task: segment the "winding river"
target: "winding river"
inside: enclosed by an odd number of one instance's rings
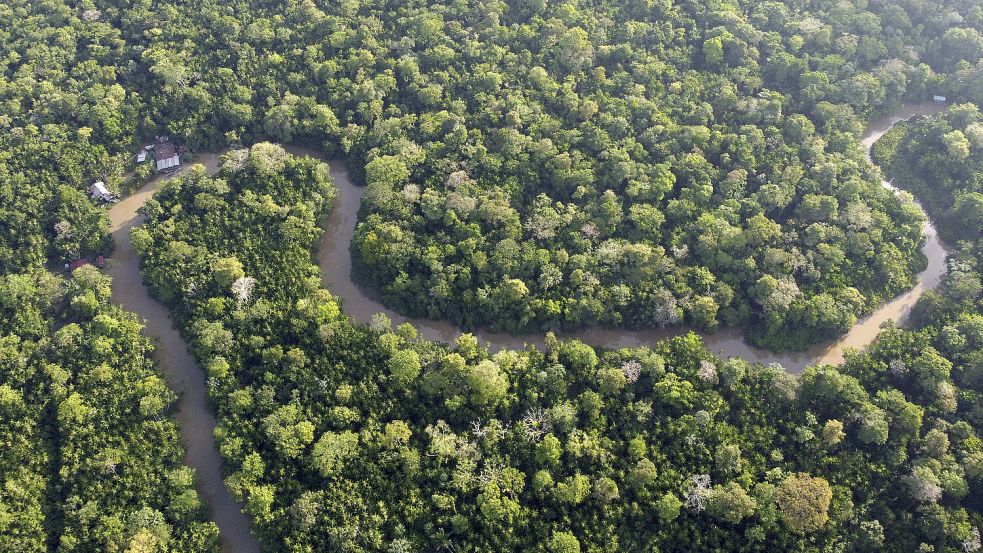
[[[884,304],[873,313],[860,321],[845,335],[832,342],[817,344],[804,351],[777,353],[755,347],[745,341],[740,329],[724,328],[712,334],[701,334],[709,349],[725,358],[735,356],[763,364],[778,363],[791,372],[800,372],[811,364],[841,362],[846,348],[861,348],[875,338],[882,323],[890,320],[901,321],[922,293],[937,286],[946,270],[946,251],[931,223],[925,222],[926,243],[922,250],[928,259],[928,267],[918,275],[918,283],[913,289]],[[353,282],[351,276],[352,265],[349,249],[364,188],[352,184],[342,162],[332,161],[330,166],[338,194],[317,254],[324,286],[341,299],[346,313],[360,322],[367,322],[377,312],[386,313],[395,324],[411,322],[426,339],[449,342],[461,334],[461,329],[449,321],[406,317],[384,306]],[[591,345],[614,348],[650,345],[658,340],[690,332],[689,328],[679,326],[661,329],[625,330],[593,328],[557,333],[559,338],[580,340]],[[896,123],[917,115],[940,112],[944,107],[932,103],[905,106],[889,115],[873,120],[861,140],[869,160],[871,145]],[[480,329],[474,333],[482,343],[490,345],[492,349],[520,349],[527,344],[543,347],[544,334],[513,335]],[[289,148],[295,154],[316,155],[311,149]],[[888,182],[883,185],[895,190]]]
[[[144,220],[137,211],[166,177],[157,177],[110,209],[111,229],[116,245],[107,271],[113,277],[112,300],[126,309],[136,313],[145,321],[145,332],[158,343],[153,356],[166,375],[169,385],[179,394],[176,415],[186,453],[185,462],[197,472],[196,488],[209,508],[209,518],[220,529],[223,551],[238,553],[258,552],[260,548],[250,532],[251,523],[224,486],[221,472],[222,464],[214,439],[216,420],[207,403],[204,373],[171,321],[165,307],[152,298],[142,282],[138,258],[131,245],[129,231]],[[331,161],[329,166],[339,192],[316,255],[325,287],[342,300],[344,311],[357,321],[366,322],[377,312],[385,313],[396,323],[411,322],[426,339],[450,342],[461,334],[461,330],[450,322],[406,317],[382,306],[352,281],[349,249],[364,188],[352,184],[342,161]],[[810,364],[839,362],[847,348],[860,348],[873,341],[882,322],[902,319],[924,291],[937,286],[946,270],[946,251],[932,225],[928,221],[925,225],[926,243],[923,250],[929,261],[927,269],[918,275],[918,284],[910,291],[886,303],[835,342],[817,345],[804,352],[776,353],[754,347],[745,342],[739,330],[725,329],[703,337],[710,349],[725,357],[738,356],[758,363],[778,363],[793,372],[799,372]],[[562,338],[576,338],[592,345],[615,348],[653,344],[657,340],[686,333],[688,328],[675,328],[634,331],[593,328],[558,334]],[[868,154],[873,143],[896,123],[916,115],[942,111],[940,106],[929,103],[904,107],[890,115],[872,121],[862,140]],[[543,346],[543,334],[514,335],[479,330],[476,335],[493,349],[521,348],[528,344]],[[210,173],[216,172],[219,153],[204,153],[198,159]],[[316,151],[299,147],[288,147],[293,154],[324,158]]]
[[[228,553],[258,553],[260,548],[250,532],[250,521],[226,489],[221,473],[222,461],[215,446],[216,418],[207,404],[204,374],[179,332],[172,323],[166,308],[150,296],[142,282],[139,259],[130,242],[129,231],[143,221],[143,216],[136,212],[152,195],[157,186],[166,177],[158,176],[136,192],[113,206],[109,211],[112,236],[116,245],[107,271],[112,278],[112,301],[139,315],[145,322],[144,333],[156,341],[153,357],[165,374],[169,385],[179,396],[175,413],[185,450],[185,464],[196,470],[196,489],[208,507],[208,518],[219,527],[222,549]],[[198,160],[213,174],[217,168],[218,154],[202,154]]]

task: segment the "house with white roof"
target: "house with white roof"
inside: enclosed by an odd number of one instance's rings
[[[112,201],[113,197],[103,181],[97,181],[90,186],[90,195],[93,200]]]

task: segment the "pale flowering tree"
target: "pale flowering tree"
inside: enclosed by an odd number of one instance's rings
[[[983,148],[983,123],[978,122],[969,125],[964,132],[965,135],[976,148]]]
[[[680,312],[678,302],[672,292],[664,288],[659,287],[653,294],[655,306],[652,315],[654,320],[658,326],[663,327],[671,326],[679,323],[680,319]]]
[[[697,373],[698,377],[705,382],[712,383],[716,383],[718,379],[716,365],[708,360],[700,360],[700,366]]]
[[[420,187],[416,184],[411,183],[404,186],[401,192],[401,196],[405,202],[410,204],[415,203],[420,200],[421,192]]]
[[[252,296],[256,283],[256,279],[248,276],[244,276],[235,280],[231,286],[231,291],[237,302],[238,307],[241,308],[249,302]]]
[[[448,175],[446,182],[446,186],[452,189],[456,189],[459,187],[471,182],[470,177],[466,171],[462,170],[458,170]]]
[[[908,372],[908,368],[906,364],[903,360],[899,359],[894,359],[889,362],[889,368],[891,373],[896,376],[903,376]]]
[[[936,392],[937,399],[936,402],[937,406],[943,411],[949,413],[954,412],[957,408],[956,388],[950,382],[940,382],[937,387]]]
[[[793,278],[787,274],[776,278],[770,275],[764,275],[756,282],[753,293],[757,301],[766,312],[785,313],[795,300],[801,296],[801,292]]]
[[[557,222],[549,219],[540,214],[532,214],[525,223],[524,227],[534,238],[542,240],[548,240],[554,238],[556,234]]]
[[[604,265],[613,266],[617,266],[623,260],[625,250],[623,242],[616,240],[606,240],[600,244],[595,254],[598,261]]]
[[[61,220],[54,224],[54,230],[56,234],[56,239],[61,240],[71,238],[73,234],[72,229],[71,223],[66,220]]]
[[[821,21],[814,17],[809,17],[798,22],[799,30],[808,35],[811,35],[821,31],[825,27]]]
[[[581,231],[584,236],[590,239],[596,239],[600,236],[600,232],[597,227],[594,223],[588,222],[581,227]]]
[[[979,529],[975,526],[971,528],[969,537],[962,542],[963,548],[966,553],[977,553],[981,548],[981,537]]]
[[[710,493],[710,476],[707,474],[692,475],[690,491],[687,494],[685,504],[686,508],[696,512],[701,512],[705,510],[707,499]]]
[[[642,366],[639,361],[633,359],[624,362],[621,367],[626,379],[629,383],[633,383],[637,382],[641,374]]]
[[[385,313],[377,312],[370,318],[369,326],[374,330],[380,332],[390,331],[392,326],[392,321]]]
[[[903,477],[903,480],[907,486],[911,495],[916,501],[932,503],[937,502],[941,497],[943,492],[940,480],[930,468],[922,466],[914,467],[911,474]]]
[[[583,285],[589,288],[596,288],[601,285],[601,279],[597,278],[597,275],[596,275],[590,271],[584,271],[584,276]]]
[[[237,149],[229,152],[224,156],[223,168],[231,173],[238,173],[245,167],[249,159],[249,149]]]
[[[460,218],[465,219],[477,208],[477,200],[472,196],[456,192],[452,192],[446,196],[445,204],[448,209],[456,213]]]

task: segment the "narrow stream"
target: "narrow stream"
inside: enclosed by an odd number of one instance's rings
[[[446,342],[454,340],[463,331],[449,321],[406,317],[380,304],[351,280],[352,267],[349,248],[357,221],[357,216],[364,188],[353,185],[342,161],[331,161],[330,166],[338,194],[317,254],[324,286],[343,301],[343,310],[357,321],[368,322],[374,313],[383,312],[396,324],[411,322],[424,338]],[[923,292],[937,286],[946,270],[946,251],[931,223],[925,222],[926,243],[922,250],[929,260],[927,269],[918,275],[918,284],[910,291],[884,304],[875,312],[861,320],[847,334],[832,342],[817,344],[802,352],[776,353],[749,345],[738,328],[724,328],[712,334],[701,334],[709,349],[725,357],[735,356],[763,364],[778,363],[791,372],[800,372],[807,366],[819,363],[837,363],[842,361],[845,348],[861,348],[876,337],[881,324],[889,320],[901,321]],[[691,331],[686,327],[672,327],[664,329],[627,330],[592,328],[558,333],[558,337],[569,339],[575,338],[592,345],[614,348],[650,345],[661,339],[681,335]],[[882,135],[897,123],[917,115],[940,112],[943,107],[933,103],[905,106],[890,115],[876,119],[870,123],[862,141],[869,159],[871,145]],[[492,349],[520,349],[527,344],[543,347],[544,334],[515,335],[491,332],[483,329],[474,333],[482,343],[490,345]],[[317,152],[304,148],[287,148],[295,154],[317,156]],[[895,190],[889,183],[884,182],[885,187]]]
[[[171,322],[167,309],[151,297],[142,282],[139,259],[130,242],[129,231],[145,219],[136,212],[153,193],[164,177],[159,176],[109,209],[112,236],[116,245],[107,272],[112,278],[112,301],[137,314],[145,321],[145,334],[157,341],[153,357],[165,374],[169,385],[179,396],[176,408],[176,416],[185,450],[185,463],[196,471],[196,489],[207,505],[209,520],[215,522],[219,528],[223,552],[231,553],[258,553],[260,548],[250,532],[250,521],[226,489],[221,472],[222,462],[215,445],[214,432],[217,422],[207,404],[204,374],[178,331]],[[202,154],[197,162],[204,164],[210,173],[215,173],[219,154]]]

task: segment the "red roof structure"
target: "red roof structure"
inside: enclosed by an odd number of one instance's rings
[[[81,267],[89,264],[88,260],[84,258],[78,259],[70,263],[68,267],[70,273],[77,269]]]

